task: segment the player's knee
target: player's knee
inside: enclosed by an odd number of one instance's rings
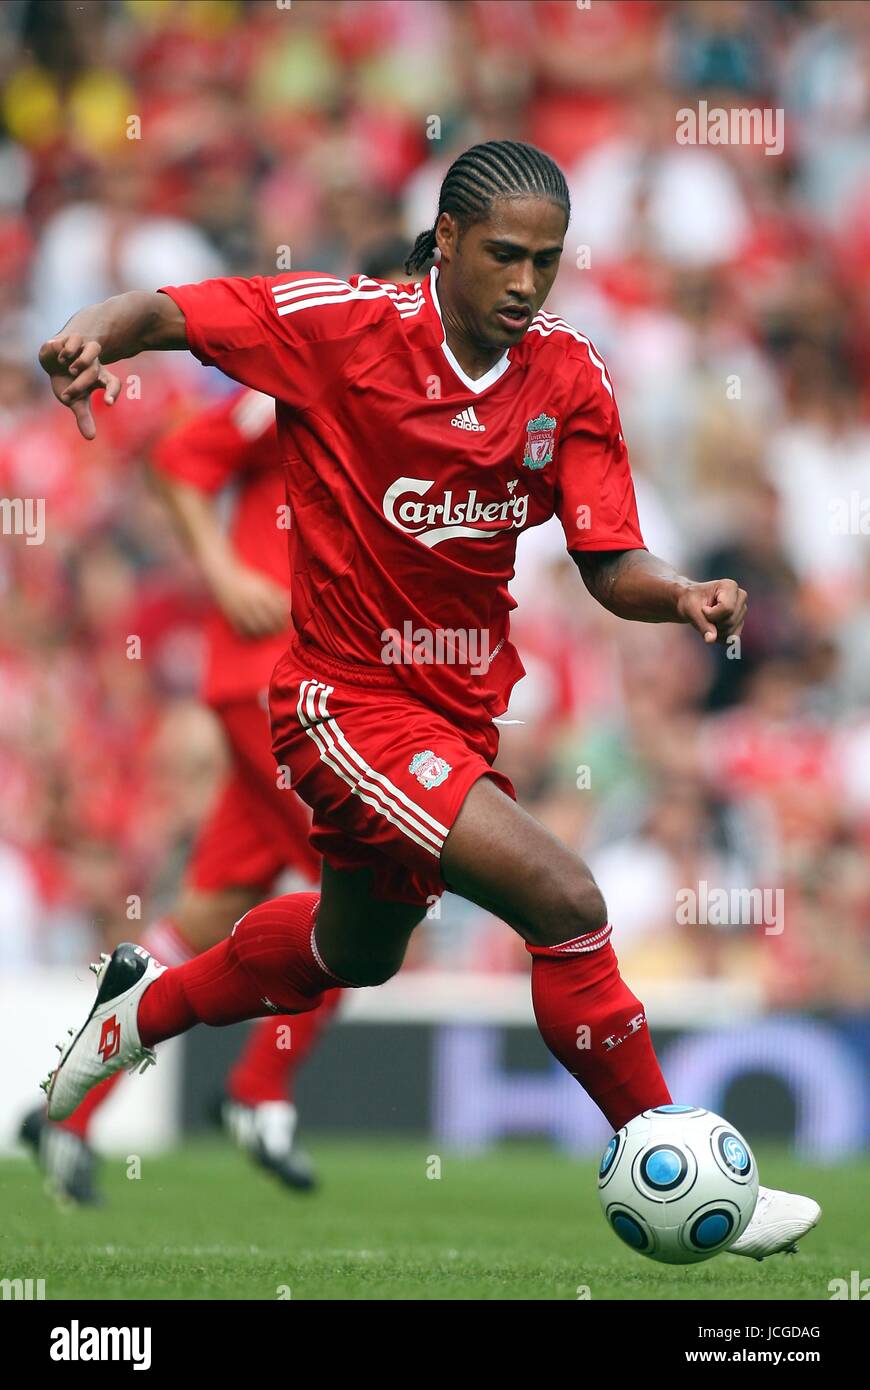
[[[607,924],[608,918],[606,903],[599,887],[591,877],[585,874],[578,874],[571,882],[552,883],[544,897],[543,907],[534,924],[536,939],[533,944],[549,945],[556,944],[598,931]]]
[[[572,935],[582,935],[599,931],[608,923],[608,911],[603,895],[592,877],[582,880],[572,893],[570,918],[572,927]]]
[[[392,958],[376,959],[367,958],[364,960],[354,961],[344,967],[347,973],[342,976],[348,984],[357,987],[373,987],[384,983],[397,973],[401,965],[401,960],[396,960]]]
[[[398,972],[404,960],[406,940],[368,938],[363,945],[358,941],[349,942],[340,935],[332,936],[318,931],[317,942],[320,954],[328,969],[341,981],[353,987],[371,987],[383,984]]]

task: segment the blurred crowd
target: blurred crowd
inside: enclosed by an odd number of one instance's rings
[[[98,411],[98,440],[87,445],[51,397],[34,352],[78,307],[127,289],[291,268],[351,274],[386,237],[407,242],[433,222],[440,179],[459,151],[483,138],[523,138],[546,148],[565,168],[574,207],[561,270],[548,307],[582,329],[604,355],[617,391],[647,545],[693,578],[737,577],[752,601],[740,651],[710,650],[688,629],[619,623],[587,597],[555,522],[520,539],[514,635],[527,668],[502,730],[501,766],[514,778],[521,801],[588,858],[608,899],[619,957],[633,979],[745,981],[773,1006],[866,1007],[870,994],[870,338],[870,183],[868,6],[846,0],[590,0],[292,0],[5,0],[0,26],[0,498],[45,498],[45,539],[0,535],[0,965],[76,960],[166,908],[225,757],[214,722],[197,700],[205,593],[148,484],[145,467],[156,438],[230,385],[186,356],[136,358],[117,407]],[[448,896],[414,942],[409,965],[492,970],[524,968],[523,944],[484,914]],[[676,143],[677,111],[707,107],[782,111],[783,147]],[[699,886],[782,890],[781,922],[681,923],[677,894]]]

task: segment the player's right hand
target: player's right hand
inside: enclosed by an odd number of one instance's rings
[[[61,333],[43,344],[39,352],[39,362],[50,378],[53,392],[58,400],[73,411],[81,434],[85,439],[92,440],[97,433],[89,396],[96,390],[104,390],[107,405],[112,405],[117,398],[121,387],[120,379],[108,370],[100,361],[101,344],[94,340],[85,340],[80,333]]]
[[[230,623],[241,636],[251,639],[259,638],[279,633],[287,628],[289,621],[289,600],[287,591],[262,572],[239,565],[222,575],[215,592],[217,602]]]

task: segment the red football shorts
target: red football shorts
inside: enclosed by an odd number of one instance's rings
[[[515,800],[510,779],[491,768],[498,746],[498,728],[492,724],[460,729],[430,707],[398,689],[390,672],[342,664],[295,639],[275,668],[269,694],[274,753],[278,763],[289,770],[289,782],[314,812],[310,843],[334,869],[372,869],[374,894],[381,899],[425,906],[446,891],[440,870],[440,850],[471,786],[484,774]]]
[[[319,857],[309,844],[310,813],[292,790],[280,787],[271,748],[268,715],[257,698],[219,706],[215,711],[223,726],[232,762],[230,773],[209,816],[200,830],[185,880],[188,886],[207,892],[242,886],[268,889],[280,872],[293,867],[313,883],[319,881]]]

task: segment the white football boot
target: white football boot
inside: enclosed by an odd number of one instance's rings
[[[817,1223],[821,1215],[821,1209],[818,1203],[808,1197],[759,1186],[757,1202],[752,1218],[743,1233],[728,1249],[729,1253],[743,1255],[760,1261],[777,1253],[797,1253],[796,1241],[810,1231]]]
[[[143,1071],[157,1060],[153,1051],[142,1046],[137,1025],[138,1006],[145,989],[166,969],[143,946],[122,942],[111,955],[102,954],[100,964],[90,966],[97,977],[99,987],[93,1007],[80,1031],[69,1030],[69,1042],[55,1045],[61,1055],[57,1067],[41,1085],[47,1094],[49,1120],[62,1120],[72,1114],[89,1090],[121,1069]]]

